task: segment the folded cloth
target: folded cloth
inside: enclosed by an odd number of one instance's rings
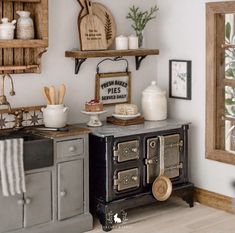
[[[21,194],[26,191],[25,181],[25,177],[23,161],[23,141],[22,137],[17,139],[12,139],[0,140],[0,170],[1,180],[2,192],[4,196],[9,196],[9,195],[13,196],[17,194]]]

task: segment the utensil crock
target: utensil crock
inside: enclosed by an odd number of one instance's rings
[[[62,104],[58,105],[47,105],[47,107],[41,109],[43,113],[43,119],[45,127],[60,128],[66,126],[68,119],[68,107],[66,107]]]

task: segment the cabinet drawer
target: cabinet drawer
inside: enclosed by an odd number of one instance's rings
[[[57,142],[57,157],[61,159],[62,158],[70,157],[80,155],[84,153],[84,140],[80,138],[81,139],[76,139],[64,141]]]

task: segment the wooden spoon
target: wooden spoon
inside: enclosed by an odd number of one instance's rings
[[[53,86],[51,86],[49,90],[50,100],[51,100],[51,104],[54,105],[56,104],[56,100],[55,87]]]
[[[63,84],[61,84],[59,89],[58,98],[58,102],[59,104],[63,104],[64,100],[64,98],[66,90],[66,86]]]
[[[43,90],[43,96],[44,96],[46,100],[48,105],[52,104],[51,103],[51,101],[49,93],[49,88],[48,87],[44,87]]]

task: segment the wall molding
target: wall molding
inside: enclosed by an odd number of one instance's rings
[[[196,201],[204,205],[217,209],[223,210],[227,212],[235,214],[235,198],[230,197],[219,194],[212,192],[199,188],[195,188],[195,201]]]

